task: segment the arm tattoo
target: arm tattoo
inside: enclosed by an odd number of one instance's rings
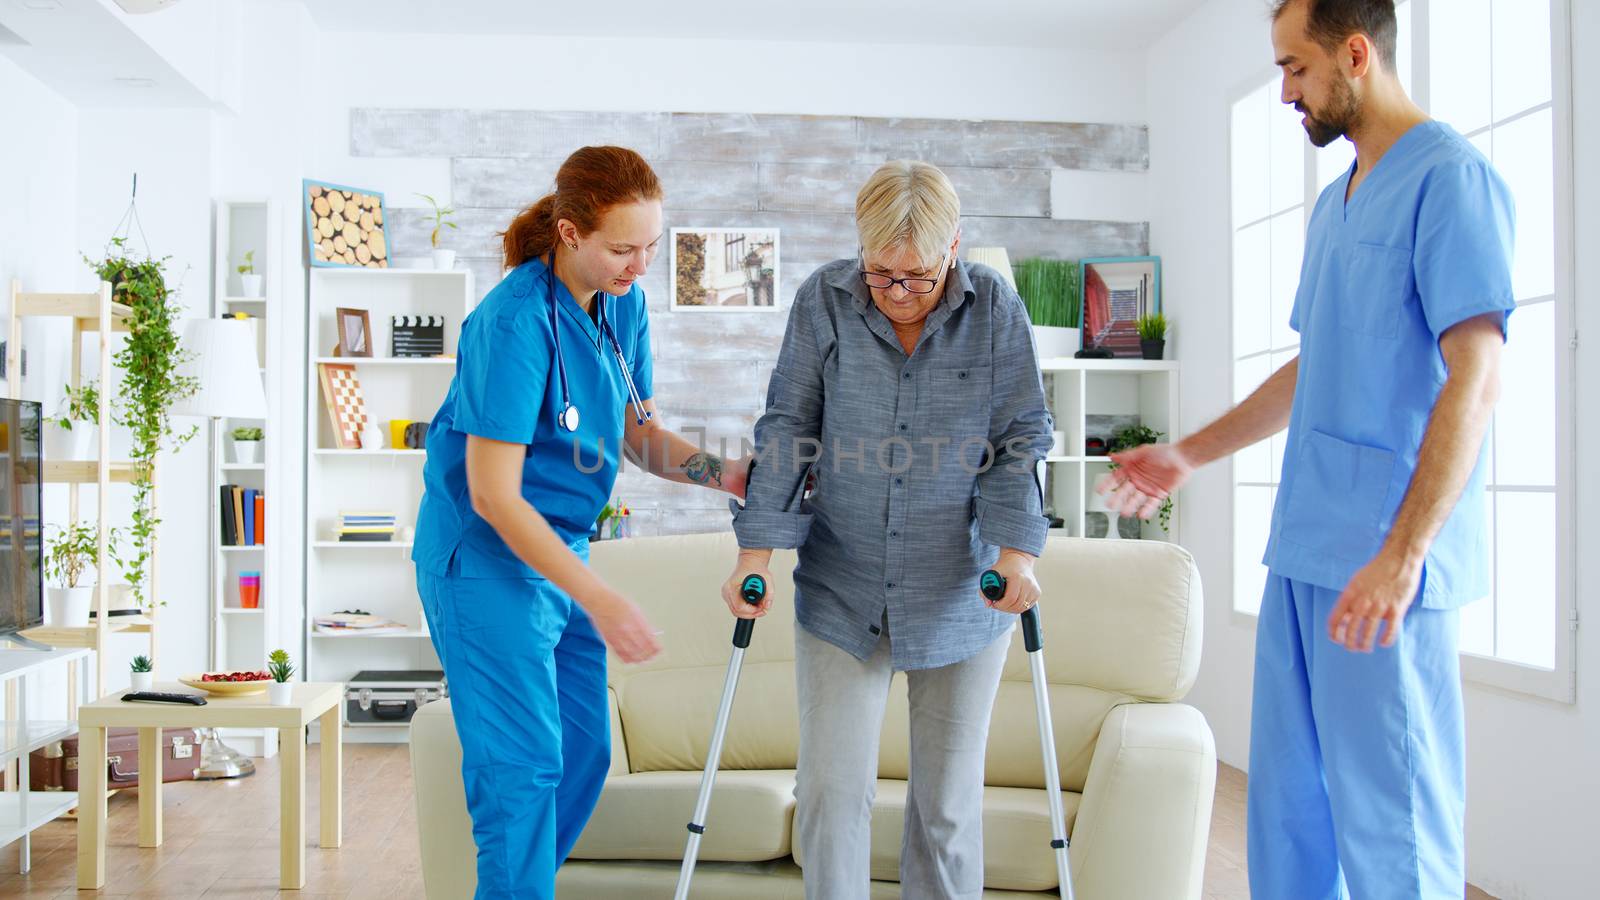
[[[695,483],[721,486],[723,460],[719,457],[705,453],[696,453],[684,462],[683,468],[687,477]]]

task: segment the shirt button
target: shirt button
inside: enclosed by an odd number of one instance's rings
[[[890,534],[892,538],[893,537],[898,537],[898,531],[896,530],[891,530]]]
[[[890,582],[888,583],[887,584],[887,588],[891,590],[895,588],[895,583],[891,582]]]
[[[898,477],[894,480],[896,485],[903,485],[903,478]]]
[[[906,371],[903,376],[905,380],[909,380],[913,378],[912,372]]]
[[[967,378],[968,373],[965,371],[961,371],[958,375],[958,379],[963,380]]]
[[[904,423],[900,423],[898,427],[902,432],[906,431],[908,426]]]

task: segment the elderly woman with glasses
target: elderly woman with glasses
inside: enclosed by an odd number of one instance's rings
[[[983,887],[981,790],[990,713],[1016,617],[1037,602],[1041,592],[1031,569],[1047,537],[1037,470],[1051,443],[1052,420],[1046,408],[1030,323],[1020,298],[994,270],[958,260],[960,201],[945,174],[924,162],[893,161],[877,169],[860,191],[855,205],[861,256],[824,265],[799,288],[755,435],[757,456],[743,507],[732,503],[740,554],[722,596],[736,617],[765,616],[772,600],[750,607],[737,588],[751,573],[767,577],[772,548],[798,548],[794,577],[800,741],[796,790],[796,836],[808,898],[866,898],[870,882],[870,817],[885,704],[894,671],[907,671],[910,708],[910,774],[899,876],[905,897],[979,897]],[[992,566],[1007,578],[1007,594],[991,606],[978,591],[978,576]]]

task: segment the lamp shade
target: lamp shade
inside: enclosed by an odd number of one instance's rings
[[[995,269],[1012,289],[1017,289],[1014,276],[1007,251],[1004,247],[975,247],[967,249],[966,256],[967,262],[987,265]]]
[[[193,395],[174,404],[172,413],[183,415],[242,418],[265,418],[266,402],[257,354],[254,330],[250,321],[238,319],[193,319],[186,322],[181,346],[192,355],[179,369],[179,374],[197,379],[197,389]]]

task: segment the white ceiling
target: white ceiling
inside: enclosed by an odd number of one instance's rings
[[[328,31],[446,34],[545,35],[638,38],[748,39],[811,42],[1000,46],[1142,51],[1205,0],[664,0],[448,0],[306,0],[308,10],[321,27]]]

